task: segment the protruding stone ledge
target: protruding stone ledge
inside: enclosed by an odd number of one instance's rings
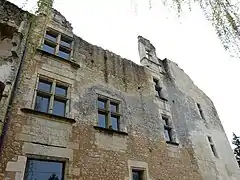
[[[105,133],[113,135],[113,134],[128,135],[128,133],[126,132],[116,130],[108,128],[104,128],[99,126],[94,126],[94,129],[105,132]]]

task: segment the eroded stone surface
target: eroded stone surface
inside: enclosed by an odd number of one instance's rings
[[[139,53],[142,66],[121,57],[109,51],[93,45],[85,41],[72,33],[72,28],[69,22],[56,10],[51,11],[52,20],[48,21],[44,15],[36,18],[35,26],[30,30],[34,48],[30,47],[26,54],[17,92],[12,105],[9,125],[0,164],[0,179],[23,179],[24,171],[27,157],[43,158],[66,161],[65,179],[131,180],[131,168],[139,168],[145,170],[147,180],[159,180],[163,179],[174,180],[211,180],[215,179],[234,180],[239,179],[237,165],[218,116],[211,100],[200,90],[196,87],[188,76],[174,63],[166,59],[162,61],[157,57],[154,46],[146,39],[139,37]],[[68,117],[77,120],[74,124],[55,117],[50,117],[43,114],[34,114],[23,112],[22,108],[34,109],[35,88],[40,75],[69,85],[69,95],[70,99]],[[72,61],[81,66],[77,68],[72,64],[62,59],[47,55],[36,49],[40,47],[44,34],[46,21],[48,26],[74,38],[74,44]],[[124,134],[99,130],[93,127],[98,125],[97,118],[97,99],[99,94],[120,101],[120,129]],[[174,140],[176,144],[166,144],[164,136],[164,123],[162,119],[163,115],[169,117],[173,131]],[[164,92],[165,101],[156,96],[153,77],[159,79],[159,84]],[[212,136],[219,158],[214,157],[210,148],[207,136]],[[201,119],[196,104],[200,103],[204,113],[205,120]],[[8,6],[12,6],[12,11],[16,10],[15,6],[8,3]],[[146,58],[146,50],[150,52],[150,56]],[[22,22],[16,20],[17,26]],[[3,8],[2,13],[8,10]]]

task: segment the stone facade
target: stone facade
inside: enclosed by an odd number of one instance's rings
[[[64,162],[64,179],[95,180],[111,180],[115,179],[124,180],[132,180],[132,170],[138,170],[142,172],[142,180],[160,180],[164,179],[173,180],[236,180],[240,179],[239,171],[230,146],[212,101],[200,90],[196,86],[178,65],[166,59],[162,60],[157,58],[154,46],[147,40],[139,35],[138,39],[140,60],[142,65],[138,65],[111,52],[91,44],[73,34],[71,25],[58,11],[50,9],[46,6],[41,6],[37,17],[29,15],[8,2],[1,0],[0,3],[6,3],[0,11],[1,14],[14,14],[18,12],[22,15],[26,14],[23,22],[16,17],[8,16],[18,25],[16,30],[25,25],[24,31],[29,32],[21,35],[22,39],[29,39],[26,46],[20,45],[17,51],[22,52],[21,47],[26,47],[24,57],[20,52],[18,64],[16,63],[16,73],[13,73],[13,82],[17,82],[12,88],[15,93],[9,95],[11,108],[6,108],[10,104],[3,104],[5,111],[1,113],[5,131],[2,133],[0,171],[0,179],[20,180],[29,179],[26,174],[28,168],[27,163],[29,159],[37,159]],[[99,111],[97,101],[100,96],[118,103],[119,128],[115,130],[110,127],[99,127],[98,118]],[[70,57],[66,60],[61,54],[61,42],[55,45],[55,53],[46,53],[44,36],[47,29],[53,30],[72,40],[69,53]],[[51,82],[50,102],[48,112],[43,112],[36,110],[36,97],[38,93],[38,85],[41,79]],[[65,112],[63,116],[54,114],[54,106],[51,102],[55,97],[56,84],[67,87],[67,91],[65,99]],[[0,41],[0,55],[15,56],[9,52],[9,48],[13,46],[7,41]],[[7,67],[2,70],[0,65],[0,77],[9,77]],[[166,128],[172,129],[168,139]],[[2,98],[1,103],[6,101]],[[5,80],[0,81],[6,84]]]

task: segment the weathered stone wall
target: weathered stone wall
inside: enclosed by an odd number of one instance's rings
[[[193,143],[194,152],[200,168],[202,175],[204,179],[219,179],[223,180],[227,179],[231,180],[240,179],[240,172],[235,159],[233,155],[232,150],[217,113],[213,103],[199,88],[195,86],[191,79],[185,74],[183,70],[179,68],[177,64],[172,62],[168,61],[168,68],[171,75],[173,84],[175,84],[175,87],[168,90],[169,94],[174,94],[175,98],[179,96],[176,89],[180,92],[185,96],[184,100],[186,104],[186,107],[190,113],[181,113],[187,110],[180,111],[177,109],[172,109],[173,114],[177,114],[174,119],[185,119],[186,127],[190,141]],[[211,136],[217,152],[218,157],[215,157],[212,152],[210,146],[207,136]],[[203,111],[204,119],[202,119],[200,115],[197,107],[197,103],[201,104],[201,108]],[[184,101],[175,101],[181,104]],[[176,107],[180,107],[177,103]]]
[[[65,173],[65,179],[108,179],[131,180],[131,168],[135,167],[144,169],[148,180],[159,180],[163,179],[176,180],[211,180],[218,177],[208,176],[202,171],[204,164],[208,164],[208,160],[200,159],[208,155],[211,156],[211,151],[204,146],[208,146],[204,136],[205,132],[194,101],[196,100],[203,105],[203,110],[209,109],[209,114],[211,114],[210,110],[213,106],[212,102],[192,84],[191,80],[174,64],[168,60],[161,61],[156,57],[155,48],[148,42],[139,45],[141,60],[145,66],[140,66],[113,53],[91,44],[74,35],[70,23],[58,12],[53,10],[52,21],[48,22],[48,26],[74,38],[73,58],[69,61],[44,53],[36,47],[34,52],[26,56],[18,92],[12,107],[12,114],[0,166],[1,179],[5,178],[23,180],[27,157],[54,159],[66,162]],[[39,75],[67,84],[70,88],[68,94],[70,98],[69,111],[66,118],[57,117],[33,111],[36,88]],[[98,94],[120,101],[120,111],[121,115],[120,124],[121,133],[96,128],[97,124],[97,102]],[[164,137],[164,129],[162,115],[168,116],[174,129],[173,133],[176,144],[166,144]],[[34,45],[41,47],[42,38],[38,38],[40,34],[44,34],[45,28],[42,23],[46,22],[46,16],[38,16],[32,37],[36,36]],[[158,79],[167,100],[162,100],[155,96],[153,77]],[[223,130],[217,116],[209,124],[214,128],[225,138]],[[145,44],[151,49],[152,60],[148,61],[144,56]],[[232,159],[225,162],[229,167],[236,167]],[[229,147],[226,147],[225,157],[232,157]],[[233,180],[235,170],[232,176],[225,176],[226,179]],[[215,135],[211,134],[216,144]],[[219,159],[220,164],[226,159]],[[202,132],[202,136],[196,137],[199,133]],[[211,116],[206,113],[206,119]],[[201,154],[201,148],[206,150]],[[146,42],[142,37],[141,42]],[[206,174],[211,174],[210,169]],[[184,84],[181,78],[185,78]],[[228,142],[224,138],[222,142]],[[190,84],[189,88],[184,87]],[[195,92],[199,93],[198,97]],[[196,89],[191,91],[188,89]]]
[[[0,125],[0,130],[1,140],[3,135],[2,129],[4,125],[5,121],[5,117],[7,112],[7,109],[10,108],[9,103],[14,91],[13,87],[16,82],[17,71],[18,73],[19,69],[23,55],[27,38],[30,18],[31,15],[27,12],[26,12],[9,2],[8,1],[0,0],[0,85],[0,94]]]

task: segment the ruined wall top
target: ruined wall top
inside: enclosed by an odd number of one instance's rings
[[[7,23],[12,26],[19,26],[23,19],[24,20],[26,18],[26,14],[28,16],[30,16],[32,15],[28,12],[23,10],[17,6],[12,3],[5,0],[0,0],[0,23]]]

